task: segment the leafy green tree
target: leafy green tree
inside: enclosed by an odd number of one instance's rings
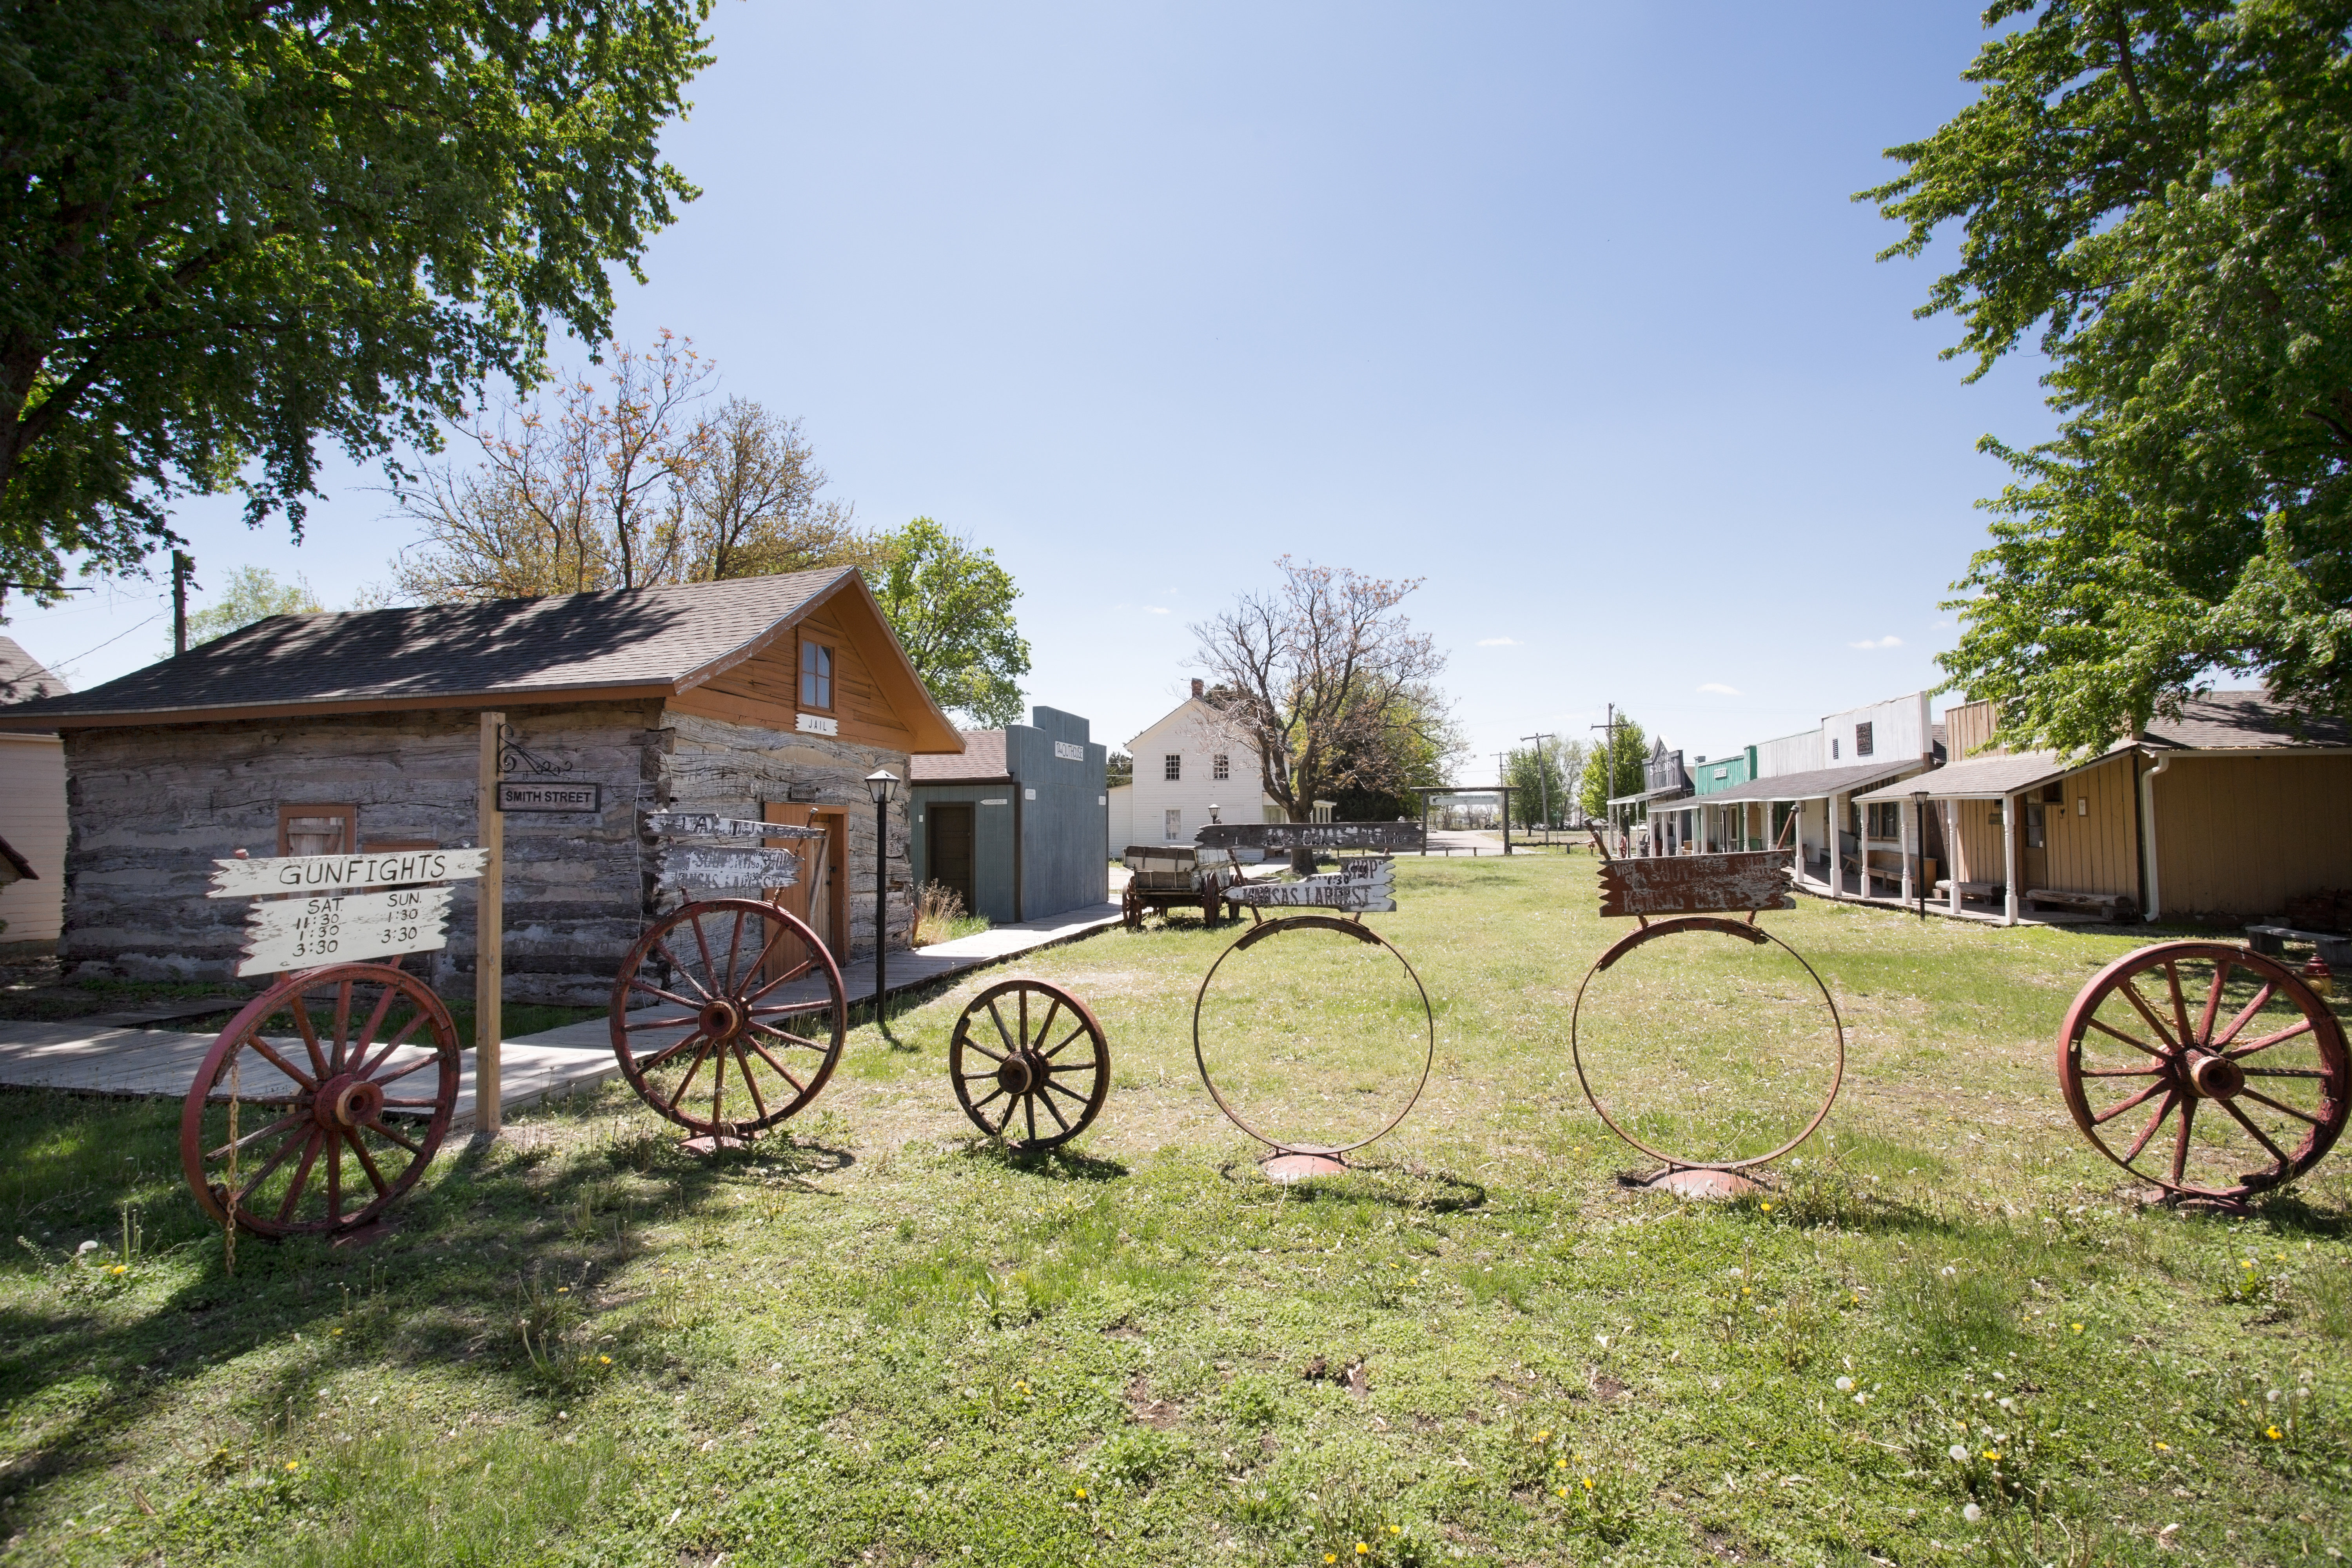
[[[1578,795],[1578,804],[1586,819],[1603,821],[1608,817],[1608,800],[1639,793],[1644,788],[1650,743],[1641,725],[1621,712],[1613,736],[1603,731],[1602,741],[1590,747]]]
[[[920,517],[882,536],[878,545],[887,562],[878,574],[870,573],[877,600],[918,673],[941,709],[964,714],[986,728],[1021,722],[1024,705],[1019,680],[1030,671],[1030,648],[1018,631],[1013,610],[1020,591],[990,551],[948,532],[929,517]]]
[[[177,490],[240,489],[253,522],[283,506],[299,532],[322,434],[357,458],[386,454],[397,439],[435,449],[441,419],[460,416],[493,374],[528,384],[541,374],[551,319],[592,342],[607,336],[614,263],[630,269],[693,187],[658,157],[657,140],[706,54],[706,0],[76,0],[0,10],[0,578],[59,588],[69,554],[90,569],[128,570],[171,535],[164,506]]]
[[[268,568],[247,565],[231,571],[224,588],[202,608],[188,615],[189,647],[194,647],[273,616],[318,614],[325,608],[307,582],[299,575],[292,584],[281,584]]]
[[[1335,820],[1368,822],[1421,818],[1422,808],[1417,788],[1444,786],[1451,768],[1467,752],[1467,738],[1454,714],[1451,700],[1431,682],[1414,682],[1396,694],[1383,721],[1349,726],[1334,745],[1332,776],[1339,781],[1331,792]]]
[[[1981,95],[1929,138],[1889,149],[1907,172],[1862,195],[1906,232],[1883,257],[1918,257],[1946,225],[1959,226],[1958,267],[1937,279],[1920,313],[1953,312],[1965,330],[1948,355],[1974,356],[1973,380],[2038,327],[2059,437],[2027,451],[1984,438],[2019,477],[1992,501],[1992,540],[1959,584],[1963,637],[1942,661],[1953,685],[2000,703],[2001,740],[2081,752],[2140,728],[2217,671],[2258,677],[2302,713],[2352,713],[2352,294],[2343,270],[2352,248],[2352,5],[2335,0],[1997,0],[1983,14],[1989,28],[2033,17],[1983,46],[1965,75]]]
[[[1587,747],[1581,741],[1553,736],[1507,753],[1505,782],[1514,786],[1511,808],[1514,822],[1528,827],[1556,824],[1568,816],[1584,769]]]

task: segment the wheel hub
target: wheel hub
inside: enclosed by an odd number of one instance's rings
[[[1046,1078],[1049,1068],[1043,1058],[1031,1050],[1018,1050],[1006,1057],[995,1074],[999,1088],[1008,1095],[1018,1096],[1028,1093]]]
[[[342,1075],[322,1085],[314,1103],[314,1118],[321,1127],[330,1131],[364,1126],[380,1117],[386,1095],[380,1084],[355,1075]]]
[[[2237,1062],[2226,1057],[2201,1053],[2193,1056],[2189,1068],[2189,1079],[2198,1094],[2208,1100],[2227,1100],[2242,1092],[2245,1086],[2245,1071]]]
[[[700,1031],[714,1041],[722,1042],[732,1038],[741,1029],[744,1015],[736,1004],[725,998],[714,998],[705,1004],[698,1013]]]

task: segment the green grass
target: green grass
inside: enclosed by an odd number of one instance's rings
[[[2145,936],[1958,926],[1814,903],[1763,918],[1822,973],[1853,1033],[1838,1109],[1758,1199],[1692,1205],[1618,1184],[1649,1163],[1608,1135],[1577,1089],[1567,1016],[1588,964],[1625,923],[1597,921],[1590,861],[1537,858],[1402,864],[1399,913],[1374,918],[1416,968],[1436,1010],[1434,1064],[1422,1104],[1347,1177],[1291,1190],[1267,1185],[1194,1075],[1192,993],[1234,934],[1182,919],[1036,954],[1029,967],[1086,995],[1111,1034],[1117,1084],[1102,1120],[1069,1154],[1024,1164],[985,1146],[956,1110],[943,1073],[948,1032],[985,973],[854,1037],[841,1073],[789,1138],[698,1163],[623,1091],[521,1117],[495,1146],[446,1149],[389,1235],[362,1250],[242,1241],[233,1275],[178,1182],[174,1105],[0,1094],[0,1216],[13,1243],[0,1282],[0,1542],[24,1563],[856,1564],[1784,1563],[2287,1563],[2352,1550],[2347,1154],[2237,1222],[2147,1208],[2077,1137],[2053,1092],[2050,1037],[2081,981]],[[1429,1052],[1417,1005],[1381,950],[1333,941],[1263,943],[1225,965],[1204,1009],[1203,1050],[1244,1112],[1302,1138],[1379,1125]],[[1801,1103],[1808,1029],[1785,972],[1648,947],[1678,962],[1589,999],[1591,1065],[1648,1132],[1742,1148]]]

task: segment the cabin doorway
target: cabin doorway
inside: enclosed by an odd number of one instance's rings
[[[971,803],[943,804],[934,802],[927,805],[927,863],[930,880],[955,892],[967,914],[977,912],[974,866],[974,807]]]
[[[845,900],[846,809],[772,801],[763,803],[763,820],[775,824],[820,829],[823,837],[765,840],[767,847],[786,849],[799,857],[801,867],[798,881],[791,887],[765,889],[765,896],[804,921],[838,960],[845,954]],[[811,955],[799,952],[773,953],[770,966],[771,974],[786,973]]]

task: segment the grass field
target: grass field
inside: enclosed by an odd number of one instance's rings
[[[954,1017],[993,971],[853,1037],[841,1073],[788,1137],[708,1163],[678,1153],[661,1122],[619,1089],[521,1117],[494,1146],[446,1149],[389,1235],[362,1249],[242,1241],[233,1276],[176,1174],[176,1106],[1,1094],[0,1537],[11,1563],[823,1564],[2304,1563],[2352,1550],[2352,1149],[2241,1221],[2154,1209],[2078,1138],[2053,1092],[2049,1042],[2083,980],[2146,935],[1977,928],[1816,903],[1763,919],[1818,970],[1852,1034],[1836,1110],[1759,1197],[1709,1206],[1620,1185],[1644,1161],[1609,1134],[1581,1096],[1569,1053],[1569,1014],[1589,963],[1627,924],[1598,921],[1591,862],[1530,858],[1402,864],[1399,912],[1372,919],[1416,969],[1435,1024],[1386,951],[1341,940],[1265,942],[1226,963],[1203,1007],[1202,1051],[1237,1109],[1289,1136],[1345,1141],[1385,1121],[1428,1060],[1421,1104],[1345,1178],[1276,1189],[1202,1089],[1193,1062],[1193,992],[1233,935],[1179,922],[1039,953],[1027,967],[1087,996],[1110,1032],[1117,1084],[1100,1122],[1066,1155],[1024,1163],[985,1145],[955,1109],[943,1066]],[[1647,948],[1586,1000],[1595,1082],[1642,1136],[1696,1152],[1765,1147],[1824,1074],[1819,1000],[1778,952],[1679,958]]]

